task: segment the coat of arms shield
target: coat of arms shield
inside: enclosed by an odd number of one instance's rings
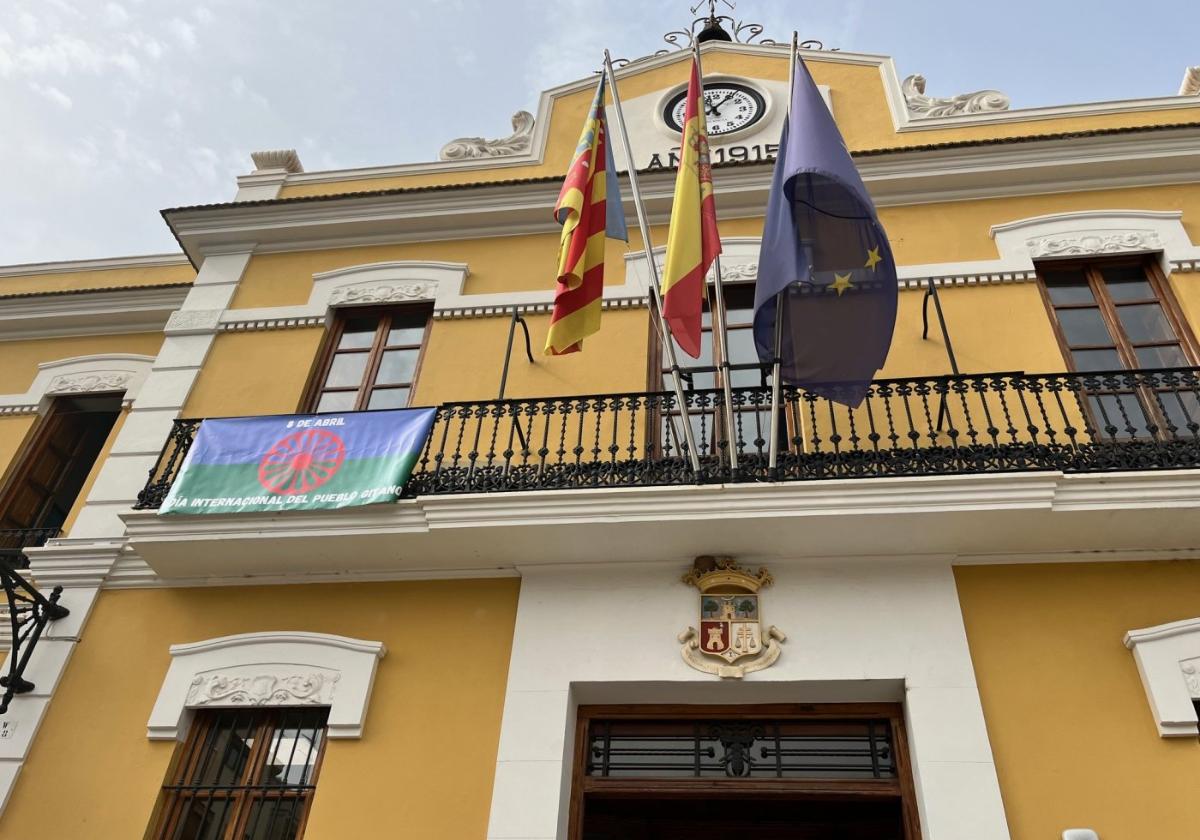
[[[766,667],[775,661],[779,653],[777,642],[783,640],[784,635],[773,626],[764,632],[761,622],[759,589],[772,584],[771,574],[764,568],[753,573],[741,567],[730,557],[698,557],[694,567],[682,580],[699,590],[699,632],[692,628],[680,636],[685,661],[694,668],[727,677],[740,677],[746,672]],[[748,660],[743,664],[733,664],[744,659]]]

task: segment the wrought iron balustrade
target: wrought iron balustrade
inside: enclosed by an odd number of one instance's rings
[[[60,528],[40,528],[36,529],[0,529],[0,563],[10,568],[28,568],[28,560],[23,553],[24,549],[43,546],[48,540],[60,535]]]
[[[734,425],[727,430],[721,390],[689,390],[685,396],[701,463],[700,475],[694,474],[682,442],[682,413],[673,393],[638,393],[447,403],[439,407],[433,431],[405,493],[415,495],[691,484],[698,482],[760,482],[1055,470],[1071,473],[1200,468],[1200,368],[1045,374],[1003,373],[878,380],[853,410],[808,391],[785,388],[778,423],[770,416],[771,390],[763,385],[732,390]],[[202,420],[178,420],[136,504],[140,508],[158,508],[167,495]],[[780,434],[780,455],[774,471],[767,465],[770,434]],[[729,446],[740,454],[737,474],[729,470]]]

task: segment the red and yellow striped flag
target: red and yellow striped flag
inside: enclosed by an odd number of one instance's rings
[[[556,220],[563,226],[560,243],[555,301],[545,347],[546,354],[560,355],[581,350],[583,339],[599,330],[602,304],[605,236],[629,241],[608,135],[604,106],[605,80],[603,74],[554,211]]]
[[[680,159],[669,229],[664,271],[662,282],[663,314],[680,349],[697,359],[701,351],[701,321],[706,287],[705,278],[709,268],[722,250],[718,231],[705,115],[701,103],[701,87],[698,63],[693,61],[682,135]]]

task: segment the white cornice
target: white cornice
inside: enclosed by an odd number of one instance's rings
[[[219,249],[254,247],[256,254],[382,243],[425,242],[555,232],[551,212],[561,186],[556,182],[541,182],[341,197],[325,200],[176,210],[168,215],[173,229],[197,261]],[[930,150],[917,150],[859,157],[858,164],[874,200],[881,207],[1016,195],[1107,189],[1137,185],[1200,181],[1200,127],[1157,133],[1136,133]],[[761,217],[770,187],[770,166],[716,168],[714,182],[722,219]],[[645,174],[641,181],[651,223],[666,223],[673,193],[673,172]],[[632,218],[633,206],[627,198],[626,211]]]
[[[632,560],[684,558],[708,551],[766,558],[901,555],[964,555],[978,549],[978,532],[998,535],[988,546],[991,553],[1032,556],[1097,550],[1170,551],[1195,544],[1194,530],[1183,526],[1200,505],[1200,472],[1176,471],[1067,476],[1049,471],[1040,473],[755,484],[523,492],[419,497],[401,503],[335,511],[171,517],[144,510],[124,512],[129,550],[169,581],[251,575],[295,575],[477,569],[484,564],[505,569],[541,556],[545,562],[594,563],[620,556]],[[48,547],[29,551],[38,578],[56,579],[55,540]],[[220,542],[219,554],[205,549]]]
[[[35,263],[0,266],[0,277],[30,276],[89,271],[113,270],[165,266],[188,265],[189,262],[185,254],[154,254],[146,255],[70,261]]]
[[[181,306],[190,288],[185,285],[167,287],[134,287],[117,290],[0,298],[0,341],[67,336],[149,332],[157,332],[163,329],[170,314]]]

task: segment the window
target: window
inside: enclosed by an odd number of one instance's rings
[[[74,505],[121,411],[121,395],[56,397],[36,430],[9,481],[0,496],[0,543],[17,548],[39,545],[58,533]]]
[[[1086,373],[1110,371],[1186,367],[1196,364],[1193,339],[1165,282],[1148,260],[1116,260],[1075,263],[1055,263],[1039,267],[1039,274],[1061,347],[1071,370]],[[1088,392],[1088,407],[1098,428],[1132,429],[1131,436],[1145,436],[1149,427],[1183,429],[1200,418],[1200,405],[1194,396],[1160,393],[1108,387]]]
[[[295,840],[303,836],[325,741],[327,708],[241,708],[198,711],[169,783],[164,785],[156,840]]]
[[[382,310],[352,310],[344,314],[335,325],[325,360],[320,371],[319,386],[312,404],[317,413],[362,410],[398,409],[408,406],[418,371],[421,353],[429,321],[430,309],[424,305]]]
[[[763,368],[759,361],[753,335],[754,284],[724,284],[730,384],[732,388],[758,387],[764,385]],[[723,386],[715,364],[714,346],[718,343],[712,315],[712,297],[716,292],[710,287],[702,318],[701,357],[696,360],[677,352],[686,390],[716,389]],[[738,437],[751,447],[764,445],[769,437],[769,411],[756,410],[753,406],[737,409],[735,423],[740,425]],[[714,440],[719,436],[724,425],[723,417],[714,417],[713,407],[691,411],[690,418],[700,454],[712,453]],[[659,360],[657,385],[661,390],[671,392],[674,386],[665,350],[657,339],[651,345],[656,347]],[[678,437],[678,432],[672,433],[673,419],[666,422],[662,433],[669,438]]]

